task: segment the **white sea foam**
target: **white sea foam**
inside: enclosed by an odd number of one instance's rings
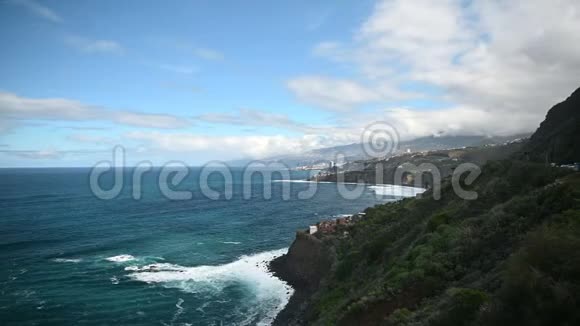
[[[242,257],[237,260],[227,264],[215,266],[208,266],[188,267],[167,263],[150,264],[142,266],[129,266],[124,269],[132,273],[128,275],[131,279],[152,284],[159,284],[165,287],[177,288],[183,291],[193,293],[214,295],[218,296],[226,287],[238,284],[243,286],[249,290],[251,295],[247,300],[248,308],[247,315],[260,316],[259,325],[269,325],[278,313],[287,303],[294,290],[287,284],[270,273],[267,267],[270,261],[286,253],[288,249],[281,249]],[[247,323],[242,322],[239,324],[256,324],[256,320],[250,319]]]
[[[426,189],[406,186],[402,186],[386,184],[381,184],[375,185],[359,183],[349,182],[343,182],[340,184],[347,185],[365,185],[379,195],[389,196],[404,197],[413,197],[426,191]],[[276,180],[272,182],[308,183],[323,183],[327,184],[332,183],[337,183],[330,181],[322,181],[300,180]]]
[[[241,242],[227,241],[223,241],[225,242],[221,242],[225,244],[230,244],[237,245],[241,244]]]
[[[179,298],[178,301],[175,306],[177,309],[172,319],[171,324],[173,324],[177,319],[184,311],[184,307],[182,305],[185,301],[181,298]]]
[[[135,260],[135,257],[131,255],[127,254],[121,254],[123,255],[119,255],[106,258],[105,259],[112,262],[126,262],[130,261]]]
[[[334,215],[333,218],[346,218],[351,217],[354,215],[352,214],[337,214],[339,215]]]
[[[78,263],[82,261],[82,259],[62,258],[57,258],[53,259],[54,262],[63,263]]]
[[[326,181],[322,181],[304,180],[274,180],[271,182],[281,182],[298,183],[333,183],[335,182]]]

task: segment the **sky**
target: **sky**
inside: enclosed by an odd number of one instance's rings
[[[113,146],[120,145],[125,149],[127,166],[146,160],[160,166],[174,159],[196,166],[212,160],[255,159],[359,142],[366,126],[384,120],[396,129],[401,139],[446,135],[511,135],[535,130],[551,106],[563,100],[580,86],[580,6],[579,0],[482,0],[238,1],[148,1],[0,0],[0,167],[92,166],[102,160],[111,160]]]

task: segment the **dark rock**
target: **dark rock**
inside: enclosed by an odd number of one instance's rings
[[[564,101],[556,105],[549,110],[544,121],[533,135],[524,150],[526,158],[535,161],[560,164],[567,164],[580,162],[580,88]]]
[[[275,276],[285,281],[294,288],[295,292],[286,306],[278,315],[272,325],[305,325],[304,317],[307,313],[308,302],[313,293],[318,290],[320,283],[330,270],[335,258],[332,248],[323,241],[303,231],[298,231],[296,237],[287,254],[274,259],[270,264],[270,269]]]

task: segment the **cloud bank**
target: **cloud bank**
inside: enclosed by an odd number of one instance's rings
[[[64,20],[56,12],[49,8],[33,0],[10,0],[6,2],[8,3],[20,6],[24,8],[37,16],[54,23],[60,23]]]
[[[38,99],[22,97],[12,93],[4,92],[0,92],[0,118],[5,121],[8,120],[49,120],[72,121],[106,121],[118,124],[138,127],[170,129],[186,127],[192,125],[187,119],[167,114],[157,114],[143,113],[121,110],[112,110],[96,106],[88,105],[74,100],[58,98],[48,98]]]
[[[287,86],[299,99],[314,106],[341,112],[352,111],[367,103],[381,103],[387,108],[375,114],[375,119],[391,121],[409,138],[444,132],[468,134],[508,134],[534,130],[552,105],[563,99],[580,85],[580,2],[573,0],[515,0],[511,1],[491,0],[476,0],[467,2],[458,0],[386,0],[378,2],[369,18],[361,24],[349,42],[342,43],[331,40],[318,44],[312,51],[315,56],[352,68],[357,72],[350,79],[321,76],[297,77],[288,81]],[[437,110],[417,110],[411,106],[392,106],[389,102],[404,99],[412,99],[417,95],[409,92],[409,84],[431,99],[450,103],[447,107]]]
[[[100,53],[111,54],[115,54],[119,55],[124,53],[124,49],[122,45],[116,41],[108,40],[95,40],[77,36],[69,36],[65,38],[65,42],[70,46],[80,51],[91,54]]]
[[[283,83],[298,101],[308,104],[312,109],[325,111],[328,116],[328,126],[314,126],[298,121],[287,115],[246,108],[229,113],[206,113],[189,118],[166,114],[141,113],[127,110],[114,110],[61,98],[29,98],[6,92],[0,92],[0,133],[8,133],[25,120],[102,121],[124,126],[167,130],[134,130],[124,134],[126,139],[157,152],[199,153],[205,157],[234,158],[241,156],[257,158],[286,153],[297,153],[317,148],[358,142],[364,126],[375,121],[386,121],[397,127],[402,140],[431,135],[506,135],[532,131],[538,126],[551,106],[567,97],[580,83],[580,2],[576,0],[438,0],[380,0],[369,15],[345,40],[324,40],[312,46],[312,58],[336,65],[339,75],[326,75],[316,71],[301,71]],[[255,128],[276,128],[292,132],[257,136],[208,135],[172,130],[192,126],[194,122],[204,124],[245,126]],[[81,52],[123,54],[125,48],[113,41],[69,37],[66,42]],[[12,2],[51,22],[62,22],[62,18],[55,12],[31,0],[13,0]],[[210,61],[225,61],[224,54],[213,49],[187,46],[188,55]],[[40,152],[26,151],[9,153],[30,158],[60,158],[63,152],[49,150]],[[71,135],[70,140],[82,143],[111,143],[110,137],[89,135]],[[198,71],[194,65],[154,65],[167,71],[188,75]],[[420,102],[437,103],[432,106],[420,106]]]

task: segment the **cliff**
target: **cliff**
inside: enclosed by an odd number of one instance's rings
[[[580,88],[564,101],[556,105],[549,110],[546,117],[537,130],[532,136],[525,149],[526,153],[530,159],[541,162],[561,164],[567,164],[580,162]]]
[[[310,298],[315,291],[318,290],[321,280],[328,274],[335,259],[335,254],[331,245],[313,235],[311,235],[304,231],[297,231],[295,239],[288,251],[288,253],[272,261],[270,265],[270,270],[278,277],[286,281],[294,288],[295,292],[284,310],[276,318],[274,325],[303,325],[305,322],[304,318],[308,314],[307,310]]]

